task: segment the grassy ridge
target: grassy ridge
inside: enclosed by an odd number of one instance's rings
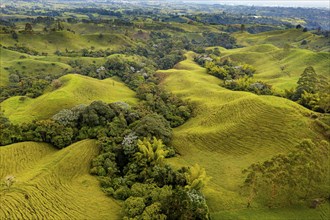
[[[60,79],[63,84],[59,89],[47,92],[41,96],[34,99],[26,98],[23,100],[19,97],[11,97],[0,104],[6,116],[14,123],[18,123],[29,122],[33,120],[45,119],[50,117],[62,109],[67,108],[71,108],[79,104],[88,104],[96,100],[100,100],[107,102],[124,101],[133,104],[136,102],[135,93],[122,83],[113,79],[98,80],[93,78],[74,74],[70,74],[62,77]]]
[[[250,46],[264,44],[272,44],[278,47],[282,48],[285,44],[289,44],[293,47],[305,49],[310,49],[315,51],[324,52],[330,52],[330,43],[328,38],[322,37],[314,34],[310,32],[302,32],[302,30],[292,29],[290,30],[284,30],[265,32],[260,33],[256,34],[250,34],[246,32],[242,33],[234,33],[234,35],[238,41],[239,44],[243,46]],[[307,41],[306,45],[301,44],[303,40]]]
[[[196,116],[183,125],[175,129],[173,144],[182,156],[172,159],[173,165],[191,165],[197,163],[204,167],[212,179],[205,190],[206,197],[211,211],[218,220],[223,218],[227,215],[219,212],[232,209],[245,210],[247,200],[239,195],[239,187],[244,179],[241,171],[252,163],[269,159],[272,155],[286,152],[303,138],[318,138],[319,134],[311,129],[312,120],[308,118],[310,111],[289,100],[270,96],[258,96],[250,93],[229,91],[219,86],[220,80],[207,74],[205,70],[192,61],[193,54],[189,53],[186,60],[178,64],[175,69],[161,72],[167,75],[162,84],[165,88],[182,97],[196,103]],[[244,219],[244,212],[238,212],[237,219]],[[281,215],[274,215],[275,219],[281,219]],[[254,209],[259,207],[258,203],[253,205]],[[266,212],[264,218],[268,217]]]
[[[18,34],[18,42],[14,40],[10,34],[0,34],[1,42],[2,46],[11,46],[17,44],[28,48],[32,48],[39,52],[44,52],[50,55],[54,54],[58,50],[63,52],[65,49],[78,51],[84,48],[88,49],[92,47],[96,50],[105,50],[109,48],[111,50],[118,50],[135,43],[123,35],[117,34],[103,34],[102,38],[99,37],[99,34],[89,34],[81,35],[66,31],[62,31],[60,32],[52,32],[41,34]]]
[[[330,57],[330,52],[315,52],[304,49],[291,49],[286,52],[282,49],[270,44],[263,44],[261,45],[251,46],[230,50],[222,50],[222,57],[229,57],[236,61],[250,64],[256,67],[257,71],[254,77],[258,80],[262,80],[271,84],[280,91],[286,89],[295,88],[297,84],[296,84],[300,76],[306,67],[311,65],[316,69],[317,74],[329,77],[329,66],[328,62]],[[283,72],[281,66],[285,68]]]
[[[16,71],[16,70],[27,75],[33,76],[37,76],[40,78],[53,75],[59,75],[63,73],[68,70],[72,69],[70,66],[56,59],[49,57],[42,57],[32,56],[14,51],[8,50],[0,47],[0,86],[7,86],[9,81],[8,77],[9,73],[8,68],[11,68]],[[24,59],[20,58],[24,56]]]
[[[0,148],[0,153],[2,156],[0,162],[1,169],[0,178],[10,175],[16,176],[16,181],[10,189],[1,185],[0,196],[1,205],[0,214],[0,219],[5,219],[9,218],[18,219],[117,219],[119,215],[120,206],[104,194],[98,185],[97,179],[89,175],[89,167],[91,159],[99,152],[94,140],[85,140],[72,145],[62,150],[58,151],[49,145],[30,142],[15,144]]]

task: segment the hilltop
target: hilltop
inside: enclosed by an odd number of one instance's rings
[[[89,175],[89,168],[91,160],[98,154],[98,148],[93,140],[85,140],[72,145],[60,151],[47,144],[30,142],[15,144],[0,148],[1,159],[0,164],[1,168],[0,177],[2,179],[10,175],[15,177],[15,181],[9,189],[1,185],[0,199],[1,203],[0,218],[31,219],[39,218],[62,219],[113,219],[119,217],[119,205],[113,200],[105,195],[98,186],[99,184],[96,178]]]
[[[180,62],[174,69],[159,72],[166,75],[162,84],[165,88],[183,98],[195,103],[195,116],[186,123],[174,130],[173,144],[178,151],[180,156],[172,160],[173,165],[191,165],[197,163],[204,167],[212,179],[205,190],[206,197],[213,216],[220,219],[227,218],[243,219],[246,213],[253,218],[259,215],[269,218],[270,214],[275,219],[280,219],[285,215],[285,211],[275,214],[271,214],[266,211],[254,209],[250,211],[245,210],[246,200],[239,193],[239,188],[245,178],[241,171],[252,163],[265,160],[276,154],[287,152],[303,138],[323,138],[313,128],[313,121],[310,117],[312,112],[291,101],[281,98],[270,96],[259,96],[245,92],[236,92],[225,89],[219,86],[219,79],[206,74],[206,70],[200,67],[192,61],[194,53],[187,53],[187,60]],[[317,212],[299,209],[291,212],[296,214],[300,213],[300,219],[306,219],[318,216]],[[255,203],[255,208],[259,207]],[[227,211],[232,209],[236,211]]]
[[[59,79],[63,84],[60,88],[46,93],[34,99],[25,97],[11,97],[0,104],[6,116],[14,123],[30,122],[34,120],[46,119],[51,117],[59,111],[65,108],[69,109],[77,105],[84,104],[89,104],[96,100],[101,100],[107,102],[123,101],[132,104],[136,103],[135,93],[128,88],[121,82],[110,78],[105,80],[98,80],[90,77],[73,74],[68,74]]]

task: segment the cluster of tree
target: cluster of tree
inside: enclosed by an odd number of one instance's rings
[[[51,86],[55,89],[59,88],[57,81],[57,78],[61,77],[67,73],[67,69],[65,69],[61,72],[57,72],[49,73],[45,72],[45,69],[40,69],[40,74],[32,74],[28,71],[29,70],[25,71],[26,67],[22,66],[23,70],[19,70],[12,67],[5,68],[9,73],[8,77],[9,81],[8,85],[0,87],[0,101],[2,101],[13,96],[24,96],[32,98],[35,98],[43,94],[43,93],[47,87]]]
[[[286,27],[293,27],[293,25],[288,22],[272,17],[261,16],[251,15],[242,16],[242,15],[235,13],[228,13],[225,12],[221,13],[213,13],[193,14],[185,16],[187,17],[193,21],[202,23],[206,24],[217,25],[233,25],[237,24],[266,25],[270,25]],[[237,6],[234,7],[237,8]]]
[[[156,66],[153,62],[145,58],[141,58],[141,62],[137,62],[132,60],[127,59],[123,56],[112,56],[105,62],[103,66],[98,66],[94,64],[90,65],[85,65],[79,60],[70,61],[69,63],[73,68],[72,72],[77,72],[81,74],[100,79],[103,79],[115,76],[119,77],[125,84],[137,93],[137,97],[142,100],[138,106],[139,111],[146,115],[152,113],[156,113],[161,115],[170,122],[171,127],[176,127],[182,124],[192,116],[192,106],[174,95],[160,88],[158,84],[161,79],[155,72]]]
[[[85,48],[78,51],[70,50],[67,49],[64,51],[57,50],[53,53],[58,56],[76,57],[80,57],[78,56],[85,57],[106,57],[111,55],[115,53],[115,52],[109,49],[104,50],[100,49],[101,50],[95,50],[95,48],[92,48],[90,49]]]
[[[243,32],[245,31],[249,33],[253,34],[270,31],[279,30],[287,28],[286,26],[277,26],[262,24],[247,24],[249,25],[241,24],[237,24],[235,25],[227,25],[221,28],[221,30],[229,33],[238,32]]]
[[[240,78],[235,80],[225,80],[222,86],[231,90],[238,91],[246,91],[254,93],[260,95],[274,95],[274,93],[271,85],[262,81],[255,81],[253,78],[245,76],[245,77]]]
[[[0,139],[0,144],[5,145],[22,141],[35,141],[49,143],[59,148],[65,147],[76,141],[88,138],[97,138],[101,151],[99,156],[92,161],[91,173],[100,176],[101,186],[108,195],[124,201],[123,212],[126,220],[132,218],[163,219],[209,219],[208,207],[201,191],[207,180],[205,170],[197,166],[175,170],[165,162],[165,158],[175,155],[174,149],[169,145],[172,135],[170,124],[163,116],[155,113],[146,114],[138,107],[133,109],[127,104],[122,102],[107,104],[97,100],[88,106],[80,105],[73,108],[62,110],[50,119],[19,125],[13,125],[0,113],[1,130]]]
[[[298,24],[296,27],[296,29],[302,29],[303,32],[307,32],[308,31],[307,27],[303,27],[302,25]]]
[[[234,62],[229,58],[219,59],[220,51],[216,49],[209,51],[205,54],[199,55],[194,58],[194,61],[200,65],[206,68],[208,74],[215,76],[225,81],[220,85],[226,88],[236,91],[247,91],[252,92],[259,95],[272,95],[273,93],[271,85],[261,81],[257,81],[253,80],[253,76],[256,70],[253,66],[246,64],[241,64]]]
[[[102,152],[97,158],[93,160],[91,172],[96,175],[100,176],[101,184],[105,192],[116,199],[123,200],[123,211],[124,219],[209,219],[208,208],[204,197],[201,191],[208,179],[204,170],[197,165],[189,168],[184,167],[176,171],[166,163],[165,158],[169,156],[167,148],[162,141],[156,138],[149,138],[139,139],[135,132],[126,135],[120,143],[112,139],[103,139],[99,141]]]
[[[253,66],[246,64],[242,64],[242,65],[236,62],[234,62],[229,58],[218,59],[216,56],[208,55],[203,55],[195,56],[194,61],[206,68],[207,72],[208,73],[217,77],[223,80],[233,80],[241,78],[246,76],[251,78],[256,71],[256,70]]]
[[[329,29],[329,26],[327,22],[328,10],[326,9],[308,7],[273,7],[251,6],[242,6],[234,5],[236,6],[225,5],[220,6],[228,16],[235,16],[244,20],[246,19],[250,23],[261,23],[275,25],[280,25],[289,27],[293,28],[293,25],[283,20],[288,17],[295,18],[303,19],[306,23],[307,28],[314,29],[321,27],[324,29]]]
[[[224,32],[222,33],[206,32],[208,33],[203,33],[203,40],[202,45],[205,47],[216,46],[220,46],[224,47],[228,49],[232,49],[237,47],[236,39],[229,34]]]
[[[118,17],[122,17],[122,13],[119,11],[110,10],[99,8],[91,8],[87,7],[89,8],[77,8],[70,10],[70,11],[74,13],[85,14],[95,14],[111,16]]]
[[[280,154],[262,163],[253,164],[247,169],[243,171],[247,176],[241,191],[248,197],[248,208],[254,200],[261,202],[269,207],[280,207],[300,204],[303,203],[309,203],[317,199],[320,201],[327,199],[330,193],[329,188],[330,181],[329,176],[329,145],[327,141],[315,142],[308,140],[303,140],[302,142],[286,155]]]
[[[6,46],[0,45],[2,48],[15,51],[22,53],[28,54],[31,55],[36,56],[43,55],[41,54],[37,51],[33,49],[23,46],[23,45],[16,44],[13,46]],[[18,38],[18,36],[16,32],[12,32],[12,35],[13,39],[17,40]]]
[[[158,69],[169,69],[173,67],[177,63],[183,60],[184,58],[182,50],[189,49],[189,41],[184,37],[179,37],[160,32],[156,32],[152,31],[150,34],[150,38],[146,45],[141,44],[134,48],[127,48],[125,52],[129,54],[136,54],[147,58],[153,60],[156,64]]]
[[[315,70],[312,66],[308,66],[301,75],[297,83],[298,84],[295,90],[286,90],[286,96],[287,98],[297,102],[302,105],[312,110],[320,112],[330,112],[330,95],[329,93],[330,89],[330,85],[327,78],[321,75],[316,74]]]
[[[117,103],[107,104],[100,101],[96,101],[87,106],[83,105],[79,105],[71,109],[64,109],[59,112],[50,119],[37,121],[30,123],[19,125],[13,125],[7,120],[3,116],[5,124],[0,140],[0,144],[3,145],[24,141],[36,141],[49,143],[54,145],[55,147],[62,148],[67,146],[74,142],[89,138],[114,137],[120,137],[130,130],[134,131],[142,137],[147,137],[150,129],[154,129],[152,133],[155,137],[163,139],[167,143],[171,136],[171,128],[166,120],[162,116],[153,114],[144,116],[135,110],[131,108],[128,104],[119,102]],[[150,125],[146,129],[144,124]]]

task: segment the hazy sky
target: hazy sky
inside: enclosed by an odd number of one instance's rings
[[[266,6],[282,6],[307,7],[325,7],[330,8],[330,0],[309,0],[311,1],[305,0],[280,0],[276,1],[258,0],[207,0],[181,0],[185,2],[206,3],[212,4],[216,3],[223,4],[247,5]]]

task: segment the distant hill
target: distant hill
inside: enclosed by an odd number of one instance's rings
[[[130,104],[136,103],[137,101],[134,97],[136,94],[122,83],[111,78],[103,80],[98,80],[90,77],[74,74],[70,74],[64,76],[59,79],[63,84],[59,89],[47,92],[44,94],[34,99],[23,97],[12,97],[1,103],[1,107],[7,117],[14,123],[30,122],[34,120],[46,119],[51,117],[59,111],[65,108],[69,109],[80,104],[89,104],[93,101],[97,100],[101,100],[105,102],[109,102],[124,101]]]

